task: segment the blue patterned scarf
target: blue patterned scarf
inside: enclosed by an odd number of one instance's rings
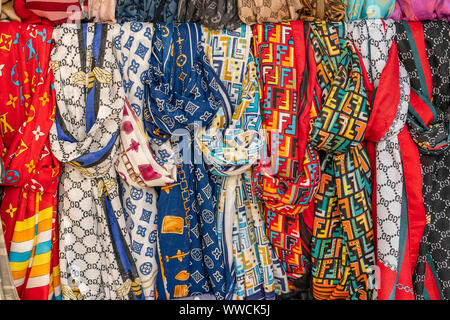
[[[184,161],[177,166],[177,183],[161,188],[157,205],[158,213],[158,237],[157,241],[159,272],[157,277],[156,288],[157,299],[169,299],[208,294],[213,294],[218,299],[224,299],[230,290],[230,276],[225,270],[222,246],[217,237],[215,212],[216,204],[214,183],[208,174],[201,160],[201,154],[194,142],[193,136],[195,127],[208,125],[219,109],[224,109],[225,114],[231,114],[231,104],[224,88],[208,61],[200,41],[202,34],[200,24],[154,24],[153,49],[149,74],[149,100],[144,110],[145,125],[149,136],[155,141],[166,141],[172,137],[171,141],[182,151]],[[177,135],[182,137],[175,143]]]
[[[170,23],[176,21],[177,15],[177,4],[178,0],[118,0],[116,8],[116,20],[120,23],[127,21],[150,22],[163,22]]]

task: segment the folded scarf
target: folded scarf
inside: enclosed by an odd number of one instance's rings
[[[312,143],[318,149],[327,152],[321,163],[322,176],[320,186],[315,199],[314,226],[312,244],[312,286],[314,299],[371,299],[372,291],[370,278],[375,270],[375,254],[371,207],[372,188],[370,178],[369,160],[362,142],[371,110],[363,80],[363,71],[359,56],[353,45],[345,37],[345,24],[312,23],[311,39],[317,66],[317,81],[321,89],[321,108],[311,130]]]
[[[295,289],[294,282],[303,277],[309,278],[310,264],[310,241],[312,229],[312,202],[320,180],[319,161],[317,153],[308,142],[310,122],[314,117],[316,108],[313,102],[313,93],[315,86],[315,65],[312,51],[308,38],[308,24],[302,24],[299,20],[291,23],[258,25],[254,27],[254,38],[256,58],[258,68],[262,98],[263,126],[267,136],[267,155],[263,155],[254,172],[254,188],[259,198],[264,201],[266,224],[269,239],[284,267],[288,277],[290,289]],[[302,281],[304,285],[310,281]]]
[[[450,23],[450,4],[448,0],[396,0],[395,8],[393,12],[389,17],[390,18],[396,20],[418,21],[429,20],[444,20]]]
[[[89,19],[93,19],[97,23],[104,23],[108,22],[111,23],[115,23],[116,0],[89,0],[88,7],[88,13]]]
[[[55,78],[55,88],[58,93],[56,117],[50,136],[53,154],[63,163],[63,171],[59,188],[60,257],[61,269],[61,278],[64,299],[143,299],[144,297],[135,265],[129,249],[130,239],[120,199],[114,163],[118,155],[119,133],[124,105],[124,93],[119,68],[114,54],[113,37],[118,34],[118,25],[83,24],[79,27],[72,24],[64,24],[54,30],[55,49],[52,54],[52,61]]]
[[[86,18],[88,13],[88,0],[19,0],[14,0],[14,10],[24,23],[41,23],[53,25],[61,24],[66,22],[71,23],[79,21]]]
[[[160,146],[155,144],[150,145],[144,129],[143,114],[147,80],[147,72],[150,67],[150,61],[153,31],[153,25],[148,23],[132,22],[126,22],[121,26],[120,33],[114,39],[117,57],[121,71],[127,100],[125,104],[120,135],[121,144],[118,158],[115,164],[119,176],[122,196],[122,203],[126,220],[130,230],[132,244],[131,252],[136,263],[146,299],[155,299],[155,279],[158,271],[156,257],[157,210],[156,205],[158,196],[154,187],[167,185],[176,182],[176,168],[172,159],[175,155],[168,141]]]
[[[264,145],[264,137],[261,132],[261,118],[259,110],[259,92],[256,68],[251,48],[252,34],[250,27],[244,25],[232,32],[225,30],[220,31],[204,30],[205,49],[216,72],[227,89],[234,110],[233,114],[226,115],[232,119],[227,128],[223,126],[226,116],[222,110],[218,111],[208,130],[200,129],[196,139],[202,149],[205,160],[211,172],[223,177],[218,184],[217,226],[219,239],[223,244],[226,265],[235,281],[233,300],[275,299],[275,291],[287,287],[285,275],[279,261],[266,236],[261,209],[252,192],[252,173],[251,166],[257,161],[260,151]]]
[[[52,29],[44,26],[29,26],[14,22],[2,24],[0,36],[0,71],[3,90],[0,95],[1,106],[0,129],[2,144],[2,159],[5,170],[3,184],[3,195],[0,207],[0,212],[13,280],[21,299],[44,300],[61,297],[58,258],[58,241],[56,221],[56,193],[60,172],[60,164],[51,153],[48,135],[54,121],[55,103],[55,93],[51,85],[53,78],[49,65],[50,60]]]
[[[384,19],[393,13],[395,6],[395,0],[385,0],[381,1],[377,0],[342,0],[344,5],[346,14],[346,20],[349,21],[353,20],[372,19]]]
[[[341,0],[267,0],[263,1],[255,0],[237,0],[238,4],[238,10],[239,16],[244,23],[252,25],[254,24],[270,22],[274,23],[287,22],[296,20],[309,21],[323,20],[330,21],[340,21],[345,19],[345,10]]]
[[[203,25],[209,28],[219,30],[223,28],[231,30],[238,29],[243,22],[239,19],[236,0],[178,0],[178,22],[199,22]]]
[[[450,99],[449,61],[450,51],[449,43],[450,27],[448,23],[443,21],[428,21],[426,22],[396,22],[397,32],[396,38],[399,51],[399,59],[404,63],[409,75],[411,87],[411,94],[407,122],[410,134],[419,152],[423,183],[414,181],[416,188],[422,189],[424,209],[426,216],[426,222],[420,243],[418,259],[414,274],[414,294],[417,299],[438,299],[446,300],[450,298],[449,283],[449,270],[447,266],[447,262],[450,256],[450,244],[446,227],[450,221],[450,212],[448,204],[450,200],[450,175],[450,115],[449,111]]]
[[[230,290],[230,278],[225,268],[222,246],[218,240],[216,226],[216,209],[215,184],[208,174],[201,159],[201,151],[195,143],[193,130],[209,124],[218,110],[223,108],[225,114],[231,114],[231,103],[224,87],[209,63],[201,43],[202,33],[200,25],[190,23],[186,24],[155,24],[152,45],[151,68],[149,72],[149,99],[144,110],[145,124],[148,135],[155,140],[166,141],[170,139],[178,149],[180,157],[177,167],[177,182],[161,189],[157,203],[158,217],[158,267],[160,271],[157,276],[156,293],[158,299],[171,299],[212,293],[219,299],[224,299]]]
[[[177,21],[177,4],[178,0],[117,0],[116,13],[116,19],[120,24],[127,21],[148,22],[160,22],[171,23]]]
[[[414,299],[412,292],[403,288],[412,288],[412,269],[418,254],[413,250],[418,247],[417,238],[413,239],[409,221],[414,221],[414,209],[409,200],[412,196],[407,194],[406,184],[412,176],[409,168],[414,166],[408,160],[408,156],[412,153],[404,150],[402,138],[408,130],[405,125],[410,95],[409,79],[404,64],[398,61],[397,47],[394,39],[396,31],[392,20],[385,21],[377,20],[361,20],[347,24],[347,35],[352,40],[359,51],[367,71],[367,89],[374,88],[372,94],[372,109],[370,119],[366,131],[367,149],[372,170],[372,179],[375,191],[372,201],[372,220],[377,222],[375,227],[378,273],[377,300],[409,300]]]

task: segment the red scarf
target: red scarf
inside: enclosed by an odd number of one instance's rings
[[[0,93],[0,133],[3,149],[1,157],[6,170],[3,184],[3,198],[0,205],[0,212],[12,274],[19,296],[23,299],[47,299],[60,294],[59,285],[59,270],[56,221],[56,194],[60,171],[60,165],[51,152],[48,134],[54,121],[55,109],[55,95],[52,88],[53,75],[49,63],[50,59],[52,30],[50,27],[26,25],[15,22],[5,24],[0,33],[0,60],[1,74],[0,79],[2,89]]]

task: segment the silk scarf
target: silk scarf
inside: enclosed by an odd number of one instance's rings
[[[0,3],[0,21],[16,21],[21,22],[21,20],[19,16],[15,13],[13,4],[13,0],[2,0]]]
[[[395,37],[396,28],[392,20],[361,20],[347,24],[347,34],[359,51],[365,66],[369,83],[366,88],[373,86],[372,99],[372,110],[365,136],[372,172],[372,180],[375,192],[372,201],[372,220],[377,222],[375,226],[378,274],[379,278],[375,280],[377,300],[385,300],[414,299],[412,292],[412,267],[415,263],[413,249],[418,239],[412,239],[408,221],[413,219],[414,215],[411,207],[408,211],[408,199],[405,182],[410,180],[410,172],[408,168],[404,168],[406,164],[400,142],[400,133],[408,130],[405,125],[410,94],[409,79],[403,63],[399,62]]]
[[[423,177],[422,193],[426,222],[420,244],[418,257],[414,275],[414,294],[417,299],[446,300],[450,298],[447,262],[450,254],[448,249],[449,243],[445,226],[449,223],[450,211],[448,204],[450,200],[450,196],[448,192],[450,184],[449,172],[450,154],[449,142],[450,130],[449,97],[450,82],[448,77],[450,48],[448,44],[450,27],[448,23],[443,21],[429,21],[425,22],[396,22],[397,32],[397,42],[399,50],[399,59],[404,63],[409,75],[411,86],[411,95],[407,121],[411,137],[417,147],[420,157],[420,164]]]
[[[177,21],[177,6],[178,0],[117,0],[116,13],[116,18],[117,22],[122,23],[127,21],[148,22],[162,22],[171,23]]]
[[[396,0],[395,8],[393,12],[389,17],[390,18],[396,20],[418,21],[429,20],[444,20],[450,23],[450,5],[449,1],[445,0]]]
[[[2,24],[0,35],[0,78],[4,89],[0,95],[1,106],[0,131],[2,142],[2,160],[6,171],[2,180],[3,194],[0,209],[6,247],[8,252],[12,276],[20,299],[44,300],[61,297],[58,256],[58,240],[56,220],[56,193],[60,172],[60,164],[51,153],[48,135],[54,120],[55,104],[55,93],[51,85],[53,78],[49,65],[50,60],[52,29],[44,26],[29,26],[14,22]]]
[[[302,8],[299,12],[299,19],[303,21],[313,21],[322,20],[335,22],[338,21],[343,21],[345,18],[345,7],[343,1],[339,0],[302,0]]]
[[[14,10],[24,23],[41,23],[54,25],[58,25],[64,23],[70,23],[77,22],[88,17],[88,0],[14,0]]]
[[[124,213],[131,237],[131,252],[137,267],[146,299],[155,299],[155,279],[158,271],[156,257],[157,210],[156,205],[158,196],[154,187],[167,185],[176,182],[176,168],[173,161],[174,153],[168,141],[160,146],[156,144],[150,145],[144,129],[143,116],[143,109],[146,102],[145,95],[147,91],[147,72],[150,67],[150,61],[153,31],[153,25],[148,23],[132,22],[126,22],[121,26],[120,33],[114,39],[114,43],[123,81],[126,97],[120,134],[120,150],[115,166],[120,178],[120,183]]]
[[[199,148],[195,143],[193,131],[209,124],[219,109],[225,109],[224,114],[231,114],[231,103],[223,85],[211,66],[201,44],[202,32],[200,24],[155,24],[152,45],[151,68],[149,72],[149,99],[144,111],[145,124],[148,135],[154,139],[164,141],[170,140],[178,149],[177,182],[161,189],[159,195],[157,207],[158,213],[158,237],[157,242],[159,271],[157,276],[156,293],[158,299],[169,299],[206,294],[214,294],[217,299],[224,299],[230,290],[230,275],[226,272],[222,247],[217,238],[215,185],[205,168]]]
[[[88,12],[89,18],[94,20],[94,22],[99,23],[115,23],[116,0],[89,0],[88,5]]]
[[[267,154],[263,154],[254,172],[254,186],[256,194],[264,203],[267,233],[270,241],[282,263],[288,277],[290,289],[294,290],[296,281],[298,289],[307,290],[303,285],[310,282],[301,280],[302,277],[309,278],[310,266],[310,242],[312,230],[312,220],[313,210],[311,205],[320,180],[319,160],[316,152],[308,142],[310,122],[315,116],[316,107],[313,102],[313,95],[315,84],[315,65],[312,51],[308,38],[308,25],[298,21],[289,23],[258,25],[254,27],[255,54],[260,76],[262,119],[267,141]]]
[[[322,178],[315,200],[314,225],[312,243],[312,284],[314,299],[371,299],[372,293],[370,278],[374,272],[375,258],[374,237],[371,213],[371,200],[372,190],[369,161],[362,142],[371,110],[363,80],[363,71],[359,55],[352,43],[345,39],[345,24],[328,24],[324,22],[312,23],[311,41],[314,49],[317,68],[317,81],[321,89],[321,108],[311,130],[312,143],[315,148],[327,152],[321,163]]]
[[[395,0],[366,0],[362,1],[358,0],[342,0],[344,5],[346,14],[346,20],[349,21],[353,20],[374,19],[385,19],[394,12],[395,4]]]
[[[259,92],[256,68],[251,50],[252,34],[250,27],[243,24],[239,29],[232,31],[223,31],[204,30],[205,49],[216,72],[219,76],[227,90],[234,109],[229,127],[222,127],[226,115],[219,109],[209,129],[200,131],[197,140],[202,149],[206,162],[210,167],[210,171],[222,177],[218,184],[217,226],[219,239],[223,244],[226,265],[236,282],[232,300],[275,299],[275,292],[287,287],[285,273],[277,274],[276,271],[282,271],[281,265],[270,244],[265,233],[264,222],[261,209],[252,191],[251,181],[252,173],[251,167],[257,160],[261,149],[264,145],[264,137],[260,131],[261,119],[259,108]]]
[[[57,100],[56,119],[50,134],[52,150],[55,155],[63,164],[63,171],[59,188],[60,258],[64,299],[143,299],[144,297],[135,264],[130,252],[130,239],[124,216],[117,183],[117,175],[114,169],[114,162],[118,156],[119,132],[124,105],[124,93],[119,68],[113,52],[113,37],[118,34],[117,25],[90,24],[78,26],[71,24],[65,24],[55,29],[54,38],[56,45],[52,55],[52,63],[55,76],[55,88],[58,93]]]
[[[178,0],[178,22],[199,22],[206,27],[217,30],[224,28],[231,30],[239,28],[242,23],[238,15],[237,5],[236,0]]]

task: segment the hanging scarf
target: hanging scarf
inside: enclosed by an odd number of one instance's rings
[[[392,21],[370,20],[362,20],[347,24],[347,34],[359,51],[367,71],[367,80],[371,82],[365,88],[373,86],[371,116],[366,130],[367,148],[372,170],[372,177],[375,193],[372,200],[372,217],[377,223],[374,229],[376,235],[377,263],[379,270],[377,297],[380,300],[409,300],[414,299],[412,291],[412,270],[418,254],[410,248],[418,248],[418,241],[412,237],[409,221],[414,221],[414,211],[406,191],[411,177],[410,167],[414,164],[407,162],[412,152],[403,152],[405,145],[400,143],[407,130],[405,126],[410,94],[409,81],[406,69],[398,59],[397,47],[394,41],[395,33],[395,26]]]
[[[345,7],[341,0],[302,0],[302,8],[299,12],[299,19],[303,21],[315,21],[319,20],[332,21],[343,21],[345,18]]]
[[[115,23],[116,0],[89,0],[88,10],[88,14],[90,19],[94,19],[94,22],[99,23],[105,23],[107,22],[111,23]]]
[[[178,0],[178,22],[199,22],[206,27],[217,30],[224,28],[231,30],[239,28],[242,23],[238,15],[236,0]]]
[[[130,241],[124,217],[117,184],[117,177],[113,164],[118,154],[119,132],[124,104],[124,94],[117,62],[114,56],[112,39],[118,32],[116,25],[82,24],[79,28],[74,24],[66,24],[55,29],[54,34],[56,46],[52,54],[52,61],[55,78],[55,88],[58,93],[57,100],[56,120],[51,130],[50,138],[53,152],[60,161],[64,163],[59,192],[60,251],[61,277],[64,299],[143,299],[144,297],[134,262],[129,251]]]
[[[232,121],[226,128],[222,126],[226,116],[221,109],[217,112],[209,130],[200,129],[196,142],[201,146],[206,163],[210,165],[210,171],[222,177],[218,184],[218,204],[217,213],[219,241],[223,243],[226,266],[234,279],[235,285],[232,300],[275,299],[275,290],[286,288],[286,275],[275,272],[282,271],[280,263],[265,234],[264,221],[257,201],[253,194],[251,182],[252,173],[251,166],[257,161],[260,151],[264,144],[264,137],[260,131],[261,123],[259,108],[259,92],[256,69],[250,46],[252,35],[250,27],[244,25],[234,31],[220,31],[204,30],[206,51],[217,73],[228,91],[234,110],[233,114],[227,115]]]
[[[149,136],[156,140],[167,141],[170,137],[173,143],[177,135],[183,137],[176,145],[182,153],[183,158],[177,164],[177,183],[161,188],[158,201],[158,237],[157,241],[159,270],[157,278],[156,290],[158,299],[169,299],[206,294],[214,294],[217,299],[223,299],[230,290],[230,279],[225,269],[223,251],[217,236],[215,211],[216,213],[215,185],[206,171],[200,152],[194,141],[194,130],[208,125],[218,110],[225,109],[224,114],[231,114],[231,103],[221,82],[210,65],[200,41],[202,36],[200,24],[155,24],[151,62],[149,90],[149,99],[144,111],[146,129]]]
[[[0,210],[6,246],[8,253],[13,280],[21,299],[44,300],[60,297],[60,290],[56,217],[56,193],[60,170],[60,164],[50,152],[48,134],[54,120],[55,102],[51,83],[53,79],[49,64],[49,59],[52,46],[51,41],[52,29],[41,26],[27,26],[14,22],[2,24],[0,36],[0,77],[3,89],[0,95],[1,106],[0,119],[0,132],[2,139],[2,160],[6,171],[2,180],[3,192]]]
[[[448,0],[396,0],[395,8],[393,12],[389,17],[390,18],[396,20],[418,21],[429,20],[444,20],[450,23],[450,4]]]
[[[28,23],[41,23],[53,25],[58,25],[66,22],[71,23],[79,21],[87,17],[88,5],[88,0],[14,0],[14,7],[15,11],[22,21]]]
[[[313,145],[318,149],[327,152],[321,164],[322,178],[315,200],[314,226],[312,244],[312,260],[313,294],[315,299],[371,299],[372,291],[369,285],[374,272],[375,256],[371,210],[371,188],[369,160],[361,142],[363,138],[371,110],[363,81],[363,74],[358,53],[350,42],[345,39],[345,24],[312,23],[311,39],[315,54],[317,69],[317,80],[322,92],[322,99],[321,109],[312,127],[311,137]]]
[[[116,13],[116,19],[120,24],[126,21],[149,22],[162,22],[171,23],[177,20],[177,4],[178,0],[117,0]]]
[[[152,24],[136,22],[126,22],[121,27],[119,35],[114,38],[114,42],[127,98],[124,108],[120,136],[121,145],[115,166],[120,178],[120,182],[125,219],[130,230],[131,240],[131,252],[136,264],[146,299],[155,299],[155,279],[158,271],[156,257],[157,210],[156,205],[158,195],[154,187],[167,185],[176,182],[176,168],[170,160],[174,153],[168,141],[160,146],[153,144],[151,147],[144,129],[143,116],[147,78],[147,71],[150,67],[153,28]]]
[[[259,71],[262,96],[263,128],[266,132],[268,155],[264,155],[255,169],[254,176],[254,187],[259,198],[264,201],[266,224],[269,239],[283,265],[288,277],[290,289],[295,289],[294,283],[302,284],[300,289],[307,290],[303,285],[310,281],[299,281],[303,277],[308,278],[310,269],[310,244],[313,211],[311,204],[320,180],[319,162],[317,154],[308,142],[308,135],[310,128],[310,121],[315,117],[315,106],[312,101],[315,81],[315,65],[312,51],[307,35],[308,25],[297,21],[292,23],[259,25],[254,28],[255,53]]]
[[[0,3],[0,21],[16,21],[21,22],[20,18],[15,12],[13,4],[13,0],[2,0]]]
[[[443,21],[428,21],[423,23],[417,22],[402,22],[396,23],[397,31],[397,42],[399,50],[399,59],[404,63],[409,75],[411,86],[411,95],[407,121],[411,137],[417,147],[420,157],[420,165],[423,177],[423,184],[415,182],[416,188],[422,189],[424,209],[426,216],[426,222],[419,248],[419,254],[414,274],[414,294],[417,299],[450,299],[448,269],[446,264],[450,256],[450,243],[447,234],[447,226],[450,221],[450,208],[448,204],[450,200],[450,180],[449,176],[450,168],[450,115],[449,111],[450,99],[450,83],[448,75],[450,68],[450,48],[448,44],[450,39],[450,25]]]
[[[395,6],[395,0],[386,0],[382,1],[376,0],[366,0],[362,1],[358,0],[342,0],[346,11],[346,20],[349,21],[353,20],[372,19],[384,19],[393,13]]]

